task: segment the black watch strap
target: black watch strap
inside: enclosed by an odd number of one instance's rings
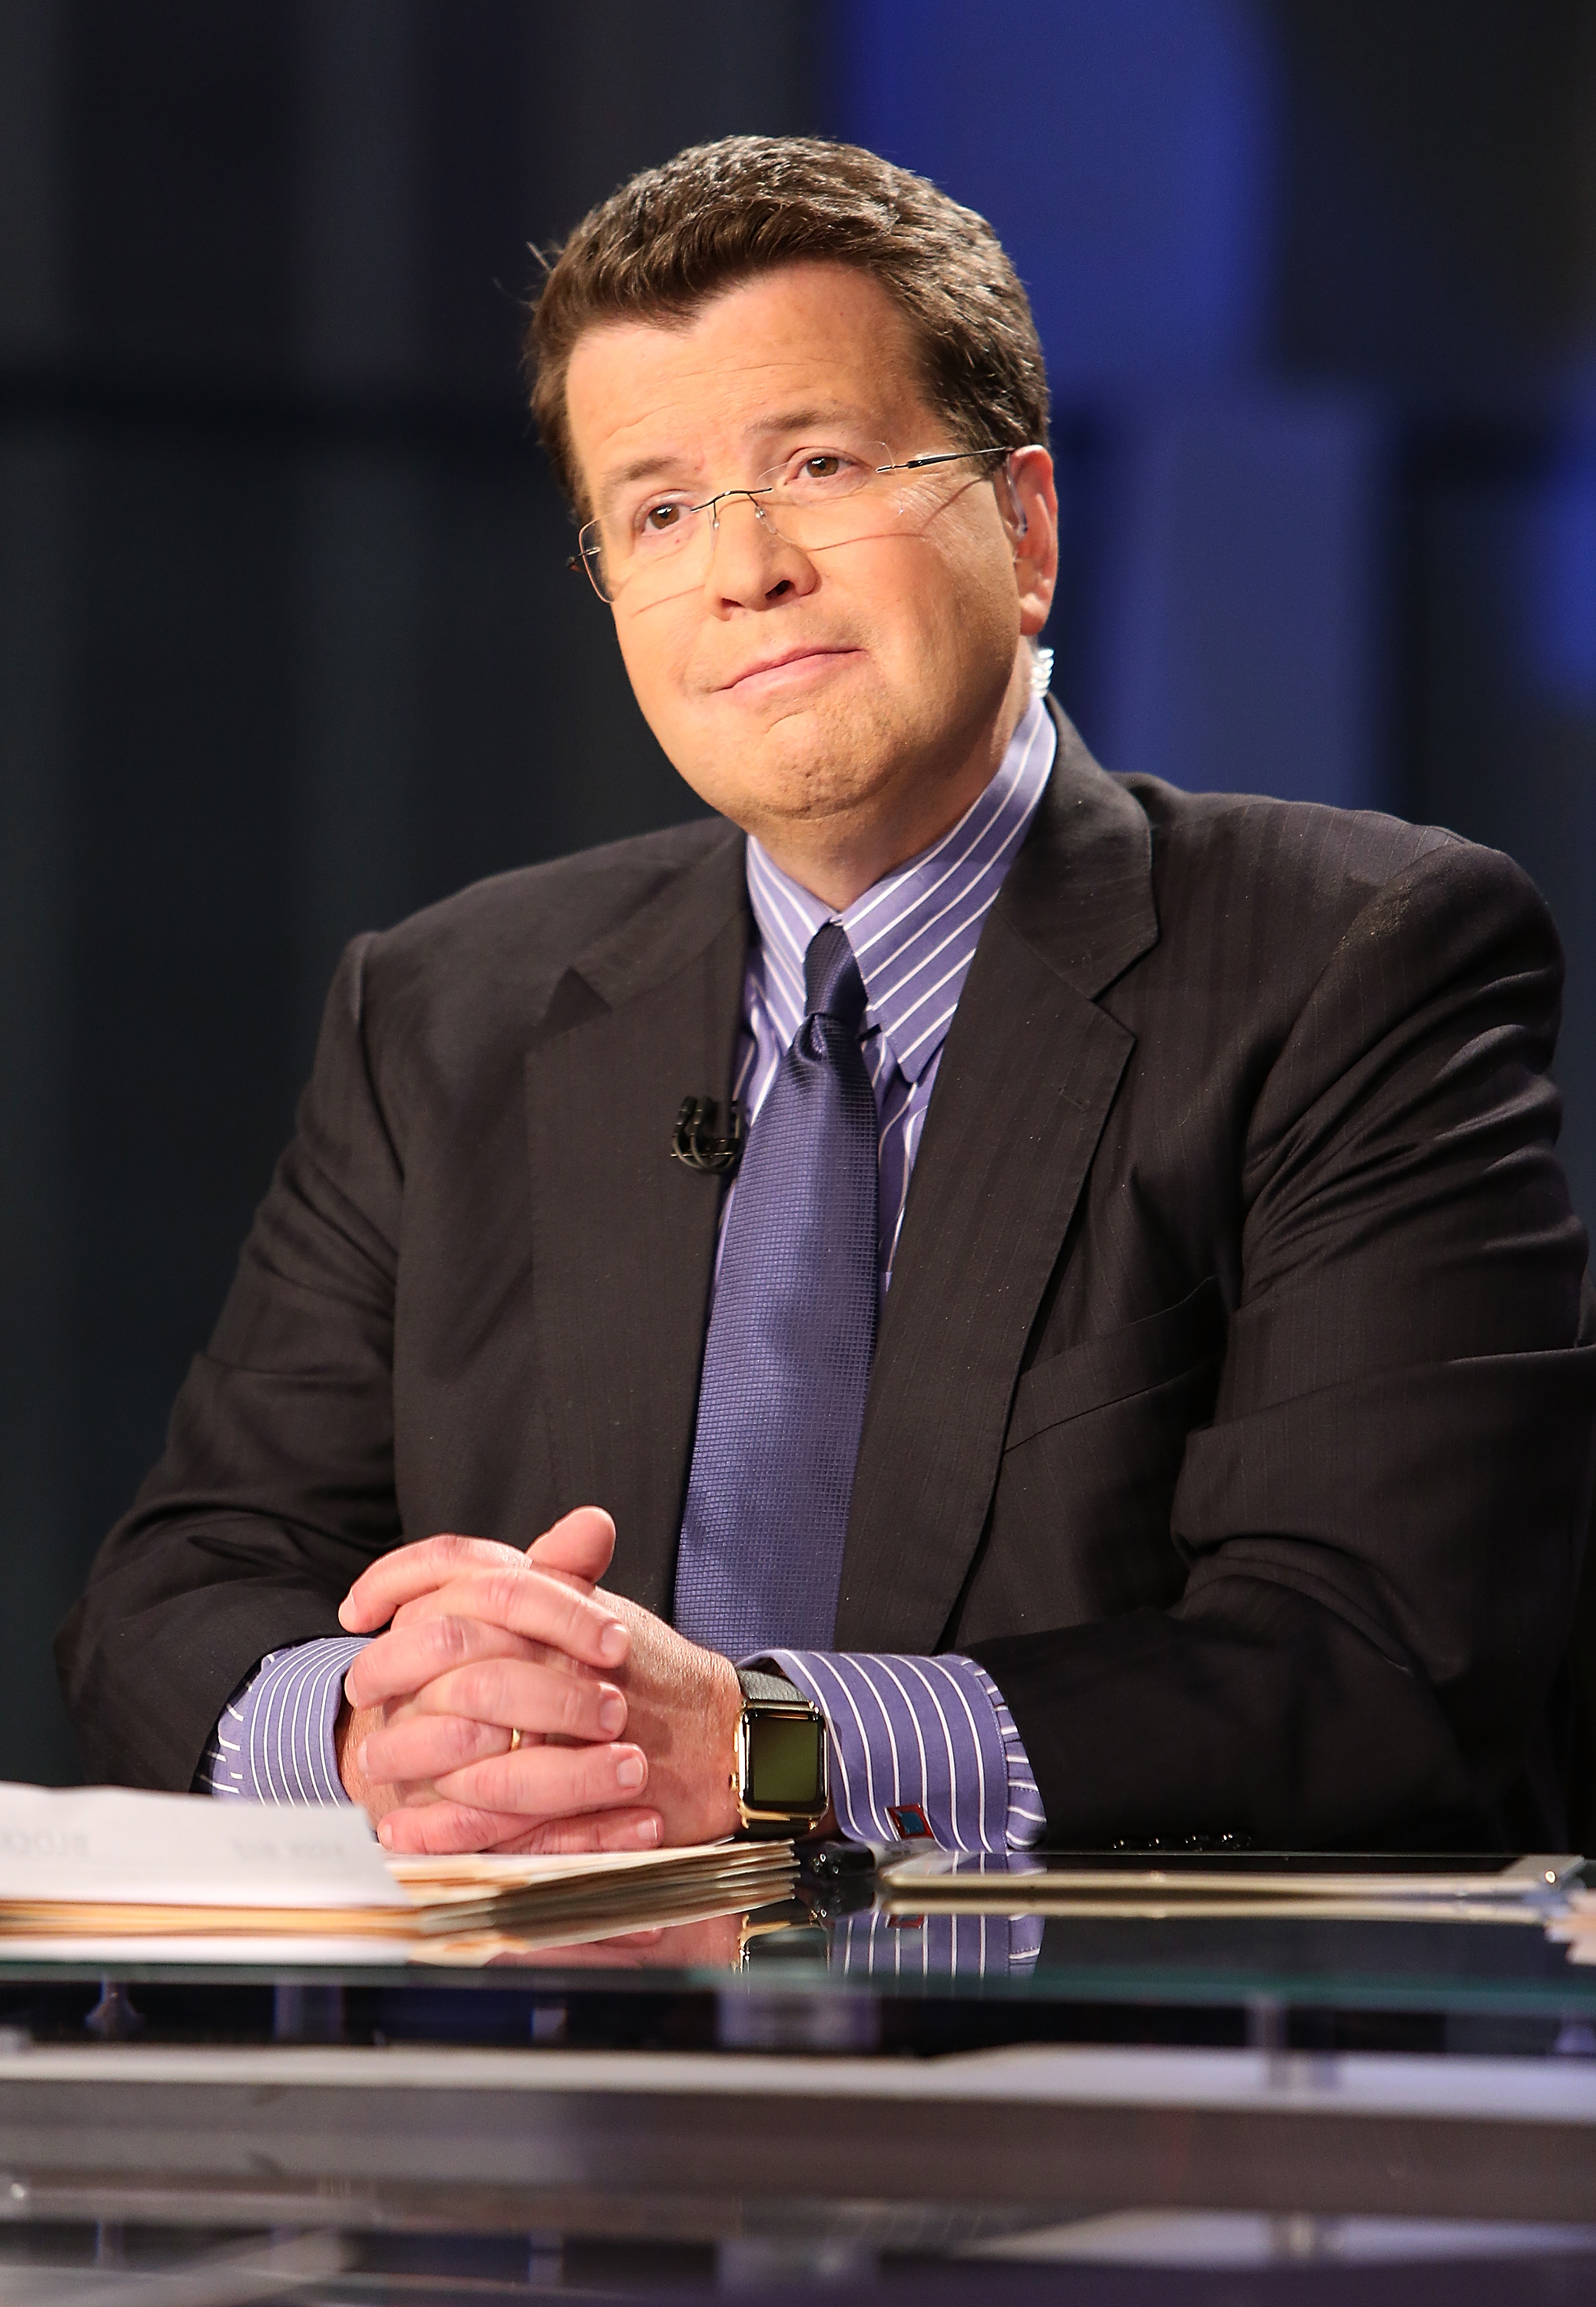
[[[755,1702],[805,1704],[809,1702],[791,1682],[778,1674],[759,1668],[738,1667],[736,1670],[745,1702]]]

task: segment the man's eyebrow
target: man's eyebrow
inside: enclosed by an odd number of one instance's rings
[[[866,411],[851,403],[832,401],[807,404],[762,418],[755,430],[763,435],[798,431],[817,424],[841,423],[862,425],[873,421]]]
[[[634,460],[604,476],[600,493],[606,499],[611,498],[619,490],[639,482],[661,476],[679,467],[681,460],[676,457],[654,455]]]
[[[870,422],[863,411],[850,404],[840,403],[815,403],[761,417],[750,430],[755,439],[800,431],[814,425],[832,423],[856,425]],[[634,459],[604,476],[600,494],[608,501],[620,489],[680,471],[687,461],[678,455],[657,453]]]

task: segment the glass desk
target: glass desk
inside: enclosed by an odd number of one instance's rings
[[[313,2303],[765,2294],[1020,2301],[1247,2303],[1596,2301],[1596,1973],[1532,1925],[1302,1920],[887,1919],[845,1885],[799,1907],[472,1970],[0,1966],[0,2302]]]

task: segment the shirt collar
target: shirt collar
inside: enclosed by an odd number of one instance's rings
[[[994,776],[956,825],[917,857],[895,869],[839,914],[780,870],[753,836],[747,841],[747,884],[765,961],[764,992],[784,1043],[790,1041],[804,1016],[804,957],[813,936],[827,920],[839,920],[849,935],[868,998],[865,1030],[880,1030],[904,1076],[915,1082],[941,1049],[986,917],[1035,813],[1051,769],[1057,739],[1041,698],[1032,698]]]

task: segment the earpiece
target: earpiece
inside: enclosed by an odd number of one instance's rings
[[[1001,468],[1010,501],[1011,519],[1016,534],[1022,538],[1028,534],[1028,522],[1014,486],[1009,465],[1006,460]]]

